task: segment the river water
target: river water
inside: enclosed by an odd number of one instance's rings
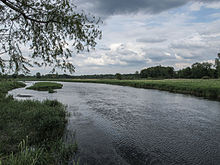
[[[136,165],[162,165],[220,165],[220,102],[212,101],[187,95],[177,94],[162,91],[110,85],[86,83],[77,83],[63,82],[63,88],[59,89],[57,93],[50,94],[47,92],[43,92],[28,90],[24,88],[16,89],[10,92],[15,98],[22,99],[28,99],[16,97],[19,94],[28,94],[34,96],[30,99],[44,100],[45,99],[55,99],[67,105],[67,109],[70,114],[67,130],[68,129],[67,140],[73,140],[71,134],[75,133],[75,137],[78,143],[79,151],[77,155],[80,159],[81,164],[96,165],[129,165],[127,164]],[[34,83],[30,82],[27,85]]]

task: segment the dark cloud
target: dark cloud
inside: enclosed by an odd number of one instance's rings
[[[158,1],[154,0],[75,0],[76,5],[83,9],[87,11],[88,10],[99,15],[104,17],[117,14],[121,14],[136,13],[140,11],[148,13],[156,14],[167,10],[173,8],[179,7],[189,2],[193,2],[192,0],[162,0]],[[194,2],[197,1],[208,3],[212,2],[216,2],[220,0],[195,0]]]

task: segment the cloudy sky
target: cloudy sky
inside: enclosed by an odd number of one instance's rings
[[[162,0],[158,1],[154,0],[75,0],[74,3],[81,9],[85,11],[101,17],[104,23],[101,26],[103,34],[102,40],[99,41],[95,51],[88,53],[75,54],[71,60],[76,67],[76,74],[102,74],[110,73],[114,74],[118,72],[121,73],[133,73],[147,67],[158,65],[171,66],[178,69],[188,66],[195,62],[205,62],[203,61],[213,62],[219,51],[220,53],[220,4],[219,0]]]

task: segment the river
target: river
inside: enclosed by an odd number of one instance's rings
[[[163,91],[153,90],[102,84],[62,82],[63,88],[59,89],[57,93],[50,94],[47,92],[43,92],[28,90],[24,88],[16,89],[8,92],[18,99],[35,99],[39,100],[50,99],[55,99],[67,105],[67,110],[70,114],[67,129],[67,140],[73,140],[71,134],[75,134],[74,138],[77,141],[79,149],[77,156],[80,160],[81,164],[96,165],[121,165],[146,165],[179,165],[220,165],[220,102],[212,101],[187,95],[179,94],[175,94]],[[28,94],[34,96],[31,98],[20,98],[16,96],[19,94]],[[28,82],[27,85],[29,85],[34,82]]]

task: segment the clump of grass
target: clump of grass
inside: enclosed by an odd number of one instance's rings
[[[48,93],[56,93],[56,91],[51,88],[48,88]]]
[[[27,88],[26,89],[36,90],[41,91],[48,91],[50,93],[54,93],[54,89],[60,89],[64,86],[62,84],[53,82],[38,82],[34,84],[34,85]]]
[[[65,144],[62,139],[51,142],[45,146],[46,145],[36,146],[30,146],[28,143],[28,138],[27,136],[26,140],[22,140],[20,144],[18,145],[19,151],[15,153],[11,153],[11,154],[5,157],[1,158],[1,155],[0,158],[0,165],[2,164],[7,165],[27,165],[56,164],[67,164],[76,152],[77,150],[77,145],[73,144]]]

